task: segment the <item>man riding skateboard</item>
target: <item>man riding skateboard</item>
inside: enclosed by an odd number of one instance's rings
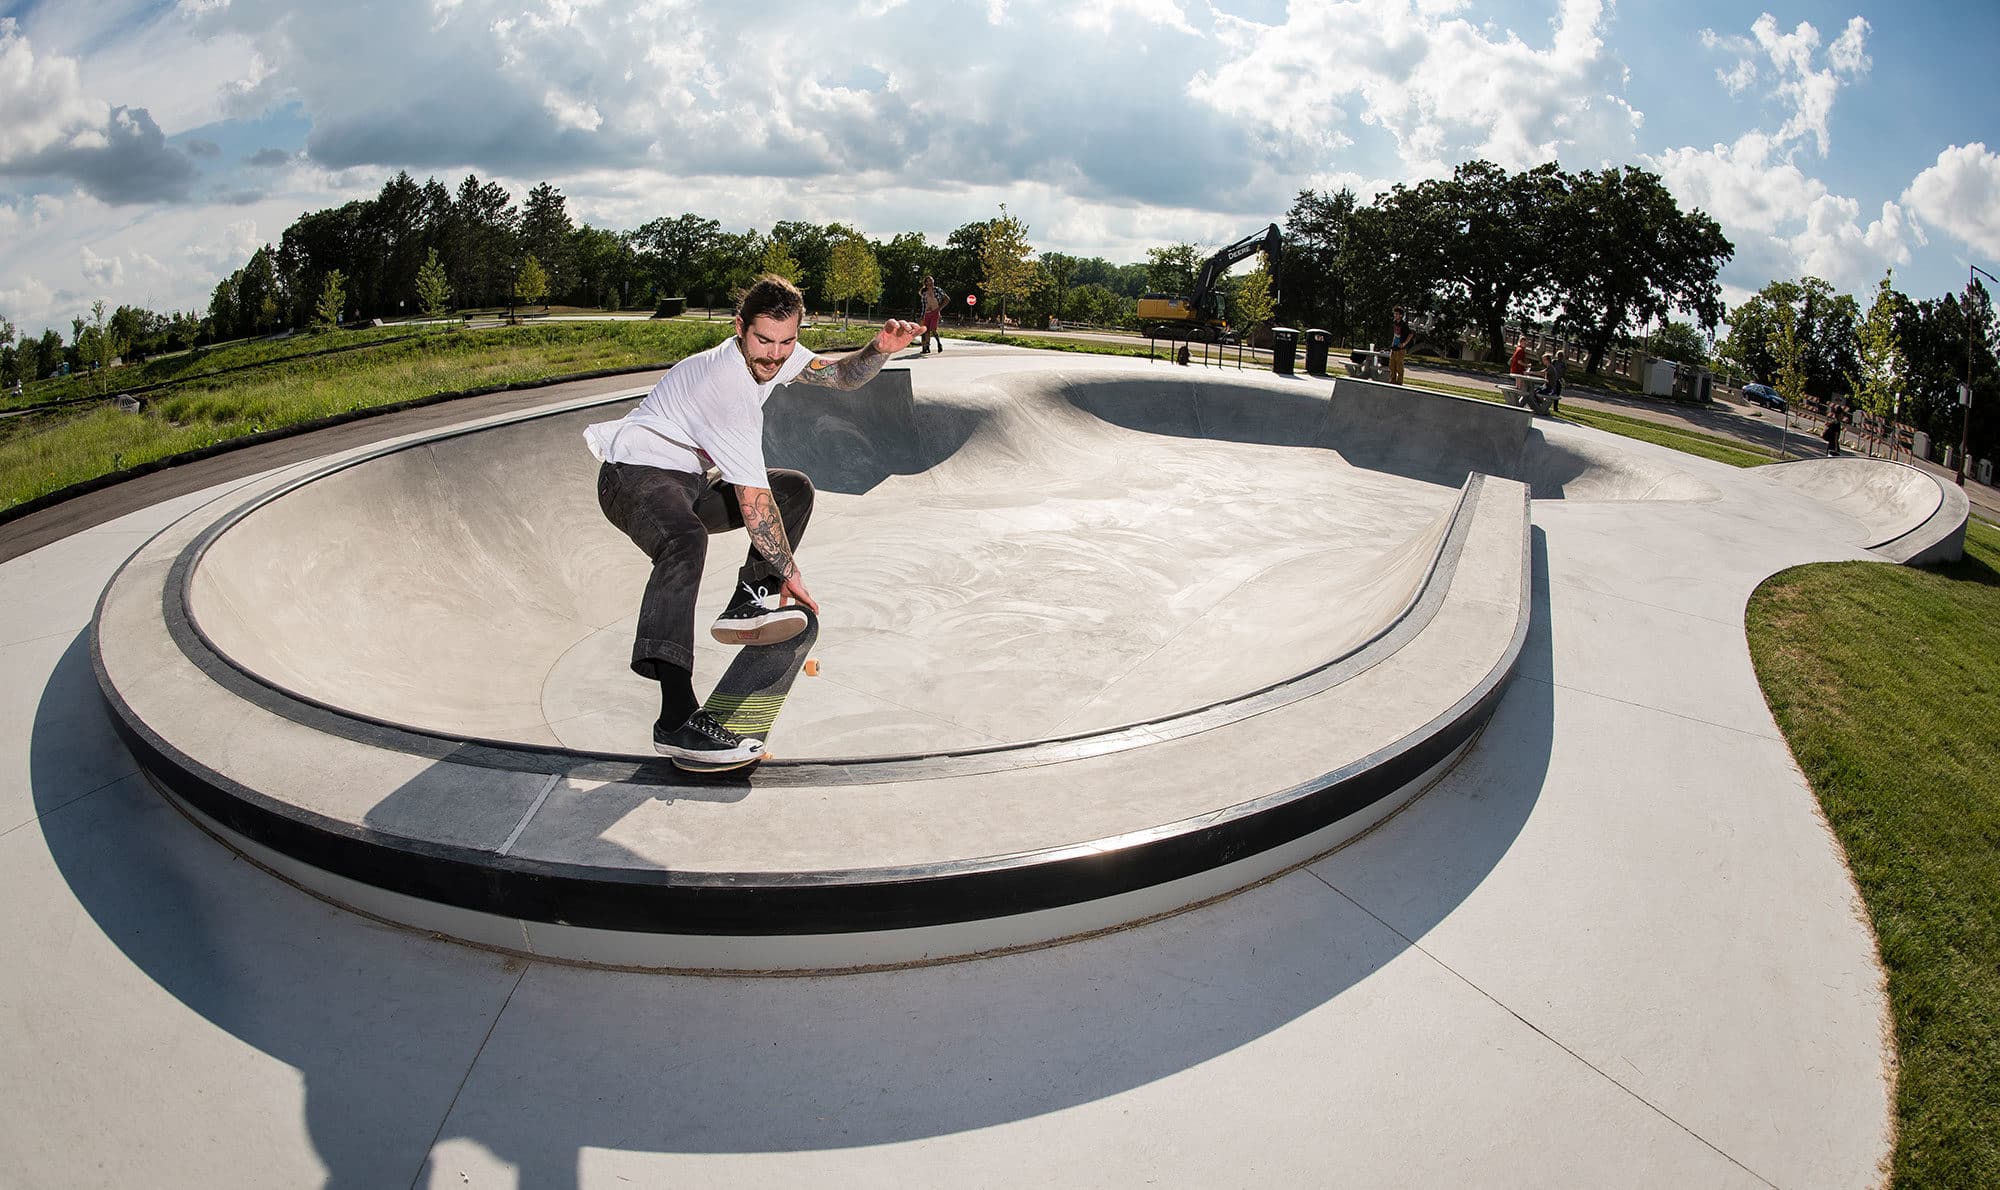
[[[909,346],[919,331],[917,324],[890,319],[869,345],[844,357],[825,358],[797,345],[804,298],[788,280],[766,275],[746,290],[737,304],[734,336],[673,366],[639,405],[621,420],[591,425],[583,436],[602,465],[597,479],[600,506],[609,520],[646,552],[654,564],[641,601],[631,665],[635,672],[661,685],[661,712],[653,730],[653,748],[664,756],[714,765],[747,762],[763,753],[763,740],[739,736],[702,708],[692,686],[695,605],[710,533],[746,528],[751,543],[732,598],[710,631],[722,643],[755,645],[785,642],[804,628],[808,618],[789,599],[818,612],[793,554],[810,516],[815,489],[801,471],[766,468],[763,453],[763,403],[778,386],[792,382],[855,390],[877,374],[890,355]]]

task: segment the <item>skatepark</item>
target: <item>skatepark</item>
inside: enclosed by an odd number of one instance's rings
[[[9,1127],[45,1182],[174,1176],[190,1185],[877,1181],[1324,1182],[1330,1169],[1383,1184],[1871,1185],[1890,1144],[1890,1053],[1875,949],[1839,854],[1758,692],[1742,630],[1743,603],[1765,576],[1807,561],[1944,557],[1964,531],[1964,496],[1916,469],[1860,458],[1740,470],[1496,405],[1379,385],[958,346],[850,394],[782,393],[768,407],[770,460],[809,471],[821,494],[801,555],[823,609],[819,677],[800,680],[772,737],[777,759],[732,780],[680,777],[643,754],[650,689],[624,666],[645,559],[598,515],[581,426],[623,411],[647,378],[338,452],[180,497],[0,564],[14,623],[9,929],[35,978],[17,983],[9,1062],[49,1082]],[[718,606],[743,543],[716,542],[703,606]],[[698,684],[728,661],[715,645],[698,657]]]

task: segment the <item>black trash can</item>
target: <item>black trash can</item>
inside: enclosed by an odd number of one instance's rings
[[[660,299],[653,318],[664,319],[678,318],[685,312],[686,304],[686,297],[670,297]]]
[[[1305,343],[1305,371],[1310,375],[1323,378],[1326,374],[1331,338],[1330,332],[1317,328],[1307,330],[1304,335]]]
[[[1273,327],[1273,370],[1275,374],[1288,376],[1293,375],[1299,334],[1297,328]]]

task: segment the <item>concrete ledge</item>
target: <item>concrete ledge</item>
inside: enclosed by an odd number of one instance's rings
[[[650,758],[480,740],[367,720],[275,690],[211,651],[176,608],[195,546],[235,508],[197,512],[139,551],[106,590],[94,623],[93,660],[117,726],[156,784],[234,846],[308,888],[377,916],[479,943],[549,957],[649,968],[791,970],[922,962],[1035,944],[1130,923],[1228,892],[1322,853],[1374,824],[1443,771],[1488,718],[1518,660],[1529,620],[1527,491],[1516,482],[1470,478],[1453,506],[1421,592],[1390,627],[1353,652],[1310,665],[1291,680],[1190,712],[1088,735],[932,754],[772,764],[737,780],[694,779]]]

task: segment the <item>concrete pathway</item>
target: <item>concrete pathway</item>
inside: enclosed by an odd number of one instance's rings
[[[0,1184],[189,1186],[1048,1185],[1869,1186],[1889,1150],[1891,1101],[1881,976],[1849,877],[1755,685],[1742,632],[1743,602],[1765,574],[1810,559],[1863,558],[1853,525],[1754,475],[1659,451],[1726,493],[1707,503],[1536,503],[1536,617],[1521,675],[1462,764],[1399,816],[1344,850],[1223,902],[1122,933],[1002,959],[840,978],[710,979],[613,973],[512,960],[373,924],[281,884],[197,831],[149,789],[111,735],[95,687],[85,626],[109,574],[150,533],[228,485],[133,512],[1,564],[0,934],[12,959],[0,977],[0,1061],[14,1095],[0,1126]]]

